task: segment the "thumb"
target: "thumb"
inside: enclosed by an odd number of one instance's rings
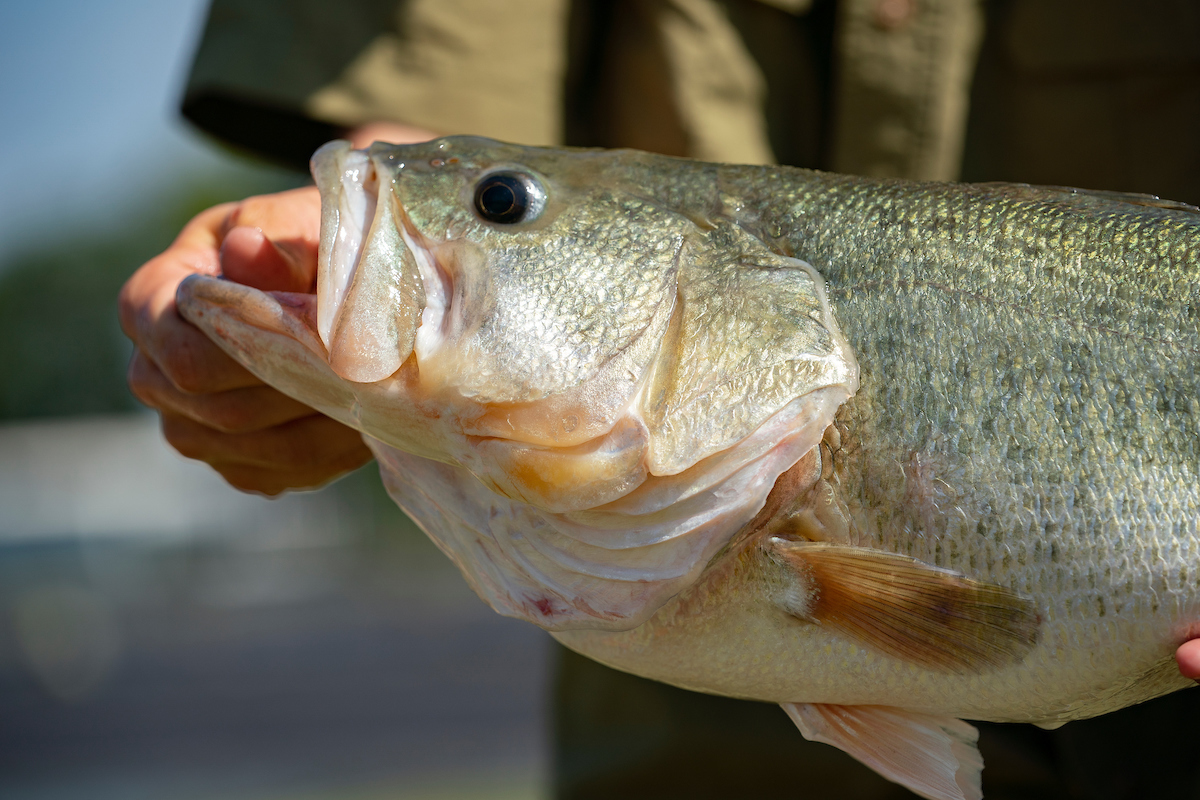
[[[233,281],[265,291],[309,292],[313,289],[314,270],[310,269],[285,248],[279,247],[264,235],[261,229],[245,226],[237,226],[228,231],[222,244],[220,254],[221,269],[224,276]]]
[[[1200,638],[1182,643],[1176,653],[1176,659],[1180,672],[1186,677],[1200,681]]]

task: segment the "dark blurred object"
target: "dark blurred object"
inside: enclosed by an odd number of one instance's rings
[[[230,3],[219,0],[212,3],[191,80],[180,106],[184,117],[220,140],[307,174],[309,157],[321,144],[338,137],[343,129],[339,124],[317,119],[302,110],[303,98],[310,86],[330,83],[361,53],[391,18],[397,0],[362,0],[351,9],[321,0],[260,0],[248,3]],[[280,18],[295,20],[281,37]]]
[[[342,135],[342,128],[308,118],[264,102],[249,102],[241,98],[215,91],[198,91],[188,95],[182,107],[183,114],[190,121],[223,141],[258,155],[262,155],[283,166],[302,172],[307,171],[309,158],[319,146]]]
[[[986,34],[974,80],[962,179],[972,181],[1016,181],[1116,191],[1140,192],[1200,205],[1200,4],[1190,0],[1150,0],[1134,3],[1110,0],[995,0],[988,3]]]
[[[687,798],[691,800],[758,800],[801,797],[807,800],[900,800],[917,796],[869,770],[841,751],[803,739],[779,706],[698,694],[615,671],[561,648],[554,704],[554,783],[558,800],[581,800]],[[1048,732],[1031,725],[980,723],[980,750],[984,758],[983,787],[985,800],[1024,800],[1176,798],[1180,800],[1200,800],[1200,765],[1190,733],[1200,715],[1200,690],[1192,689]]]

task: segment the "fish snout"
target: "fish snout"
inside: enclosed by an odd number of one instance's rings
[[[433,270],[432,261],[394,193],[391,172],[370,152],[352,150],[348,142],[337,141],[326,144],[314,154],[311,167],[323,201],[317,284],[317,330],[328,352],[330,368],[343,379],[360,383],[378,382],[394,374],[412,353],[427,301],[423,272]]]

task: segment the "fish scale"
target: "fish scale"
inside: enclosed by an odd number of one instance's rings
[[[321,237],[363,250],[364,276],[302,304],[199,275],[180,286],[180,311],[264,381],[365,433],[390,492],[498,612],[538,623],[569,647],[612,666],[690,689],[780,703],[806,737],[836,745],[928,799],[980,798],[975,730],[957,717],[1048,724],[1100,714],[1187,686],[1171,658],[1180,641],[1200,634],[1200,357],[1200,210],[1156,198],[1007,184],[954,185],[871,180],[785,168],[715,165],[624,151],[525,148],[464,136],[427,143],[352,153],[346,143],[327,144],[313,160],[325,203],[336,207],[371,163],[393,193],[378,204],[345,204],[348,214],[392,213],[400,233],[327,213]],[[412,330],[433,288],[450,298],[439,329],[418,328],[419,347],[377,336],[376,351],[330,353],[315,333],[314,306],[340,330]],[[496,173],[541,200],[496,217],[477,194]],[[386,258],[422,269],[377,270]]]
[[[1200,223],[1171,225],[1180,240],[1157,247],[1154,262],[1134,246],[1147,216],[1174,219],[1175,210],[1136,206],[1092,220],[1054,201],[1065,193],[1046,189],[1042,203],[1009,199],[1006,186],[946,197],[944,187],[918,187],[812,175],[793,200],[771,179],[772,203],[745,223],[753,230],[790,230],[783,249],[813,264],[827,280],[830,300],[862,367],[861,388],[838,415],[850,439],[869,444],[848,450],[839,488],[859,520],[857,544],[897,552],[998,583],[1042,588],[1056,584],[1012,556],[1034,538],[1086,573],[1062,575],[1075,589],[1056,598],[1045,594],[1049,642],[1103,645],[1099,621],[1116,617],[1118,641],[1155,639],[1135,634],[1149,616],[1160,620],[1160,632],[1195,618],[1200,544],[1196,531],[1198,419],[1158,397],[1196,395],[1196,328],[1187,326],[1196,300]],[[1045,353],[1082,349],[1091,355],[1082,385],[1105,385],[1137,373],[1153,402],[1118,384],[1112,396],[1093,400],[1087,415],[1104,423],[1099,436],[1082,440],[1074,418],[1037,374]],[[973,508],[961,518],[912,502],[913,483],[964,486]],[[723,192],[738,197],[762,196],[761,170],[730,168],[721,177]],[[989,385],[962,384],[945,365],[948,352],[972,363],[972,371],[997,378]],[[1104,287],[1124,286],[1124,302],[1101,304],[1078,290],[1090,274]],[[1119,548],[1133,553],[1105,567],[1109,576],[1098,585],[1088,557]],[[1158,656],[1164,679],[1146,687],[1146,697],[1181,685],[1165,654]],[[993,701],[1014,709],[1022,695],[1042,694],[1017,679]],[[1091,688],[1097,706],[1073,703],[1073,712],[1101,713],[1114,708],[1101,685]],[[883,235],[846,236],[847,227],[886,221]],[[915,475],[901,468],[918,456],[937,466],[933,475]],[[1110,666],[1089,657],[1087,673],[1123,665],[1128,654],[1116,649]],[[960,257],[967,246],[988,253],[1024,253],[1023,259],[1007,258]],[[977,705],[972,716],[991,719],[1037,719],[1037,712],[998,717]],[[1061,274],[1058,284],[1030,289],[1035,275]],[[757,699],[777,698],[782,687],[772,687]],[[1047,505],[1061,510],[1048,516],[1033,509]],[[1014,316],[1024,302],[1030,313]]]

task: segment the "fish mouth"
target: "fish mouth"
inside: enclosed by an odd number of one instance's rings
[[[362,257],[364,245],[376,212],[379,187],[378,173],[364,151],[346,151],[334,141],[322,147],[314,156],[312,169],[315,176],[334,176],[335,186],[321,185],[322,211],[321,251],[319,255],[317,283],[317,328],[321,341],[329,348],[334,327]]]
[[[363,384],[390,378],[415,351],[418,359],[430,356],[442,344],[452,290],[450,275],[434,256],[434,247],[412,222],[395,193],[393,174],[405,167],[394,159],[395,147],[387,148],[392,160],[378,149],[355,150],[345,141],[333,141],[320,148],[312,158],[312,172],[321,195],[322,212],[316,295],[318,336],[328,351],[330,367],[342,378]]]

